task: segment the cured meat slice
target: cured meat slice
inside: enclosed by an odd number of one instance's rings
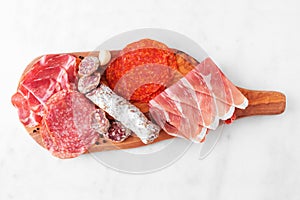
[[[166,82],[171,76],[169,67],[164,65],[154,64],[146,64],[148,65],[143,65],[133,68],[124,74],[119,80],[114,87],[114,91],[126,99],[136,100],[142,102],[146,102],[150,99],[154,97],[165,89],[167,82]]]
[[[75,85],[76,63],[76,57],[71,55],[63,54],[61,55],[47,55],[43,56],[36,61],[33,65],[28,67],[23,75],[18,88],[17,93],[13,96],[11,100],[13,104],[18,110],[19,118],[22,123],[26,126],[32,127],[40,124],[44,111],[44,107],[46,102],[51,96],[59,91],[64,90],[72,89]]]
[[[217,101],[217,106],[219,113],[219,116],[223,119],[228,119],[233,113],[234,107],[242,109],[246,108],[248,104],[248,100],[244,96],[226,77],[213,61],[211,58],[207,58],[195,67],[196,72],[201,74],[205,81],[208,87],[212,92]],[[230,107],[224,107],[225,105],[230,105]],[[224,113],[223,115],[220,113]]]
[[[192,121],[198,122],[198,124],[207,128],[215,129],[218,124],[218,118],[215,117],[215,110],[214,101],[212,97],[208,95],[204,95],[203,93],[199,93],[194,90],[194,88],[189,81],[189,77],[186,77],[179,80],[175,85],[170,87],[165,91],[167,94],[169,99],[176,102],[182,111],[184,115],[184,117],[188,119],[191,117]],[[203,90],[206,89],[205,92],[210,93],[207,88],[203,87]],[[201,78],[198,82],[198,85],[200,85]]]
[[[244,108],[247,106],[247,100],[239,91],[224,75],[212,61],[210,58],[207,58],[177,82],[165,90],[149,102],[150,110],[149,109],[151,115],[154,119],[165,131],[171,135],[180,136],[196,142],[201,142],[206,134],[208,129],[216,129],[220,119],[225,120],[231,118],[235,107]]]
[[[68,54],[48,54],[50,55],[45,55],[40,57],[33,65],[28,67],[25,71],[20,82],[21,84],[24,80],[28,79],[30,81],[34,80],[37,77],[44,77],[45,75],[51,77],[51,73],[46,73],[45,69],[50,68],[55,68],[57,67],[62,68],[67,72],[68,76],[69,83],[74,83],[76,78],[76,67],[77,65],[75,56]],[[39,72],[43,74],[37,76],[35,75]]]
[[[132,133],[132,131],[121,124],[120,122],[114,121],[111,125],[107,132],[105,133],[104,134],[105,137],[115,142],[121,142],[128,138]]]
[[[37,125],[37,122],[40,122],[42,118],[34,112],[33,113],[32,109],[28,103],[28,101],[24,96],[22,93],[18,92],[13,95],[11,100],[13,105],[18,108],[18,112],[19,118],[22,124],[23,124],[26,126],[30,126],[32,127]]]
[[[90,56],[85,57],[81,62],[80,61],[78,75],[81,76],[88,76],[94,73],[98,68],[100,64],[100,62],[98,58],[96,57]]]
[[[158,120],[156,121],[160,127],[164,127],[171,130],[167,130],[170,134],[174,134],[178,131],[178,127],[180,127],[182,116],[181,118],[181,113],[178,109],[174,101],[169,101],[164,94],[165,93],[162,93],[156,97],[156,100],[152,100],[151,103],[152,107],[151,108],[151,113],[153,118],[156,119],[160,117],[164,117],[164,120]],[[160,104],[165,105],[163,109],[158,103],[157,105],[156,101],[160,102]],[[155,111],[154,113],[154,109],[156,109]]]
[[[91,127],[98,132],[98,133],[103,135],[103,134],[107,132],[110,126],[110,123],[108,119],[107,119],[104,111],[100,109],[96,109],[92,114],[92,118]]]
[[[130,44],[123,49],[120,53],[120,55],[111,62],[106,70],[106,78],[110,87],[118,94],[122,96],[128,100],[132,100],[142,102],[147,102],[165,89],[171,79],[172,79],[173,71],[177,69],[176,57],[173,51],[163,44],[154,40],[144,39]]]
[[[95,109],[94,105],[80,93],[76,91],[70,91],[62,90],[51,97],[46,103],[47,109],[46,113],[43,119],[43,124],[41,130],[41,135],[46,148],[55,156],[61,158],[72,158],[80,155],[87,151],[90,146],[95,143],[99,136],[98,132],[92,127],[92,123]]]
[[[193,122],[195,122],[185,117],[186,112],[183,114],[184,106],[182,110],[180,103],[174,103],[174,107],[164,106],[174,101],[164,97],[159,99],[162,93],[149,102],[151,106],[150,109],[151,116],[158,124],[163,129],[169,134],[174,136],[181,137],[188,139],[192,141],[197,142],[201,141],[204,137],[207,131],[207,128],[197,124],[197,121],[194,125]],[[167,104],[163,104],[162,102],[168,102]],[[180,112],[179,110],[180,107]]]
[[[211,129],[216,129],[218,125],[219,121],[217,110],[215,106],[215,101],[212,93],[207,86],[203,78],[197,73],[188,73],[185,78],[183,78],[178,82],[183,84],[184,90],[186,90],[191,94],[190,96],[196,100],[197,110],[199,110],[200,114],[202,116],[203,122],[199,124]]]
[[[174,94],[163,92],[150,101],[150,110],[151,115],[155,122],[157,122],[159,126],[163,128],[167,133],[174,136],[183,137],[192,141],[197,142],[201,141],[207,132],[207,128],[202,126],[200,122],[202,120],[200,114],[194,106],[191,106],[180,101],[180,100],[177,96],[175,100],[171,99],[169,95],[171,95],[174,99]]]
[[[78,91],[79,91],[84,94],[89,92],[94,89],[99,85],[101,77],[100,73],[95,73],[89,76],[85,76],[80,78],[78,82]]]

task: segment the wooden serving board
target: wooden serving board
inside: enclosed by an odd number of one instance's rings
[[[244,117],[258,115],[271,115],[280,114],[284,112],[286,105],[286,99],[285,95],[279,92],[273,91],[262,91],[250,90],[237,87],[245,96],[248,99],[249,103],[248,107],[244,110],[236,108],[235,113],[237,119]],[[140,147],[145,145],[137,136],[132,136],[120,143],[111,142],[105,138],[100,138],[94,145],[90,147],[89,152],[97,152],[109,150],[124,149]],[[43,146],[40,134],[39,133],[39,127],[27,128],[26,129],[36,142]],[[69,53],[75,55],[79,59],[88,55],[93,55],[97,56],[99,52],[80,52],[76,53]],[[174,137],[169,135],[163,131],[161,131],[159,137],[153,143],[157,142],[173,138]],[[145,109],[145,105],[141,104],[134,104],[140,108],[142,112],[147,112],[147,108]],[[23,76],[35,61],[41,57],[38,57],[30,63],[24,71]],[[119,51],[112,51],[112,57],[116,56]],[[197,62],[193,58],[189,58],[189,62]],[[182,67],[179,63],[179,68]],[[183,53],[178,51],[181,55]],[[182,61],[176,60],[180,63]],[[150,143],[146,145],[151,145]]]

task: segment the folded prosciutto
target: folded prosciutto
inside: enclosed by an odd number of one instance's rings
[[[217,129],[220,120],[225,120],[231,118],[233,115],[235,108],[245,109],[248,105],[248,101],[244,95],[229,81],[213,61],[211,58],[207,58],[199,64],[184,77],[158,95],[149,102],[150,110],[150,114],[159,126],[171,135],[185,138],[195,142],[201,142],[209,129]]]

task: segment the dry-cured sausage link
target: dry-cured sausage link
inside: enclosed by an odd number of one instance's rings
[[[146,144],[153,141],[156,137],[157,139],[160,129],[160,127],[148,120],[140,110],[125,99],[123,97],[119,96],[112,91],[107,85],[101,84],[99,87],[91,92],[86,94],[86,97],[90,99],[91,101],[117,120],[121,122],[125,127],[133,131],[142,141],[142,142]]]

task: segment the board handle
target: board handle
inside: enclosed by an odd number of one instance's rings
[[[280,114],[284,112],[286,105],[286,97],[283,93],[275,91],[264,91],[250,90],[238,87],[238,88],[248,100],[249,104],[247,108],[243,110],[241,109],[236,109],[235,112],[236,118],[240,118],[249,116],[258,115],[271,115]]]

